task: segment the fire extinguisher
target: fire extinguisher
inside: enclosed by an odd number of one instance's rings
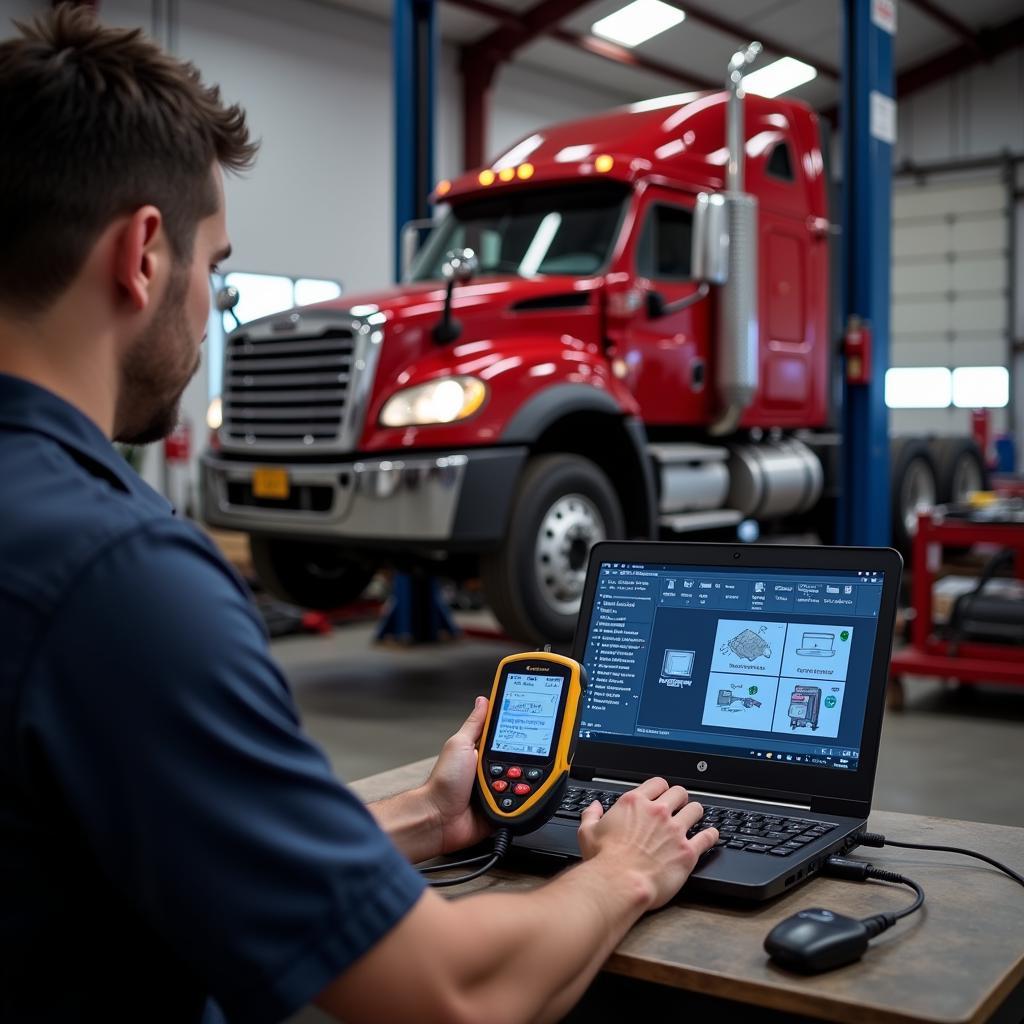
[[[846,366],[846,379],[848,384],[868,384],[871,378],[871,358],[872,342],[870,325],[855,315],[850,315],[844,338],[843,348]]]
[[[165,438],[163,447],[162,490],[165,497],[176,507],[184,507],[187,502],[189,462],[191,454],[191,426],[188,420],[182,419],[170,434]]]

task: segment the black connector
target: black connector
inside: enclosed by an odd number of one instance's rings
[[[868,879],[873,866],[870,862],[854,860],[839,856],[830,856],[822,866],[822,872],[830,876],[854,880],[863,881]]]

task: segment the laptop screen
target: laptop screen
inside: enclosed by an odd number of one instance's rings
[[[792,570],[601,562],[583,660],[589,679],[580,726],[581,738],[618,744],[699,752],[848,770],[857,770],[884,578],[884,572]]]

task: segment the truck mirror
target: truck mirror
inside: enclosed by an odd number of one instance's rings
[[[215,301],[217,310],[222,313],[233,311],[238,304],[240,296],[237,288],[233,286],[226,286],[219,289],[216,294]]]
[[[410,221],[403,225],[400,236],[401,274],[402,280],[406,280],[413,261],[421,247],[425,231],[434,227],[435,221],[428,219],[420,219]]]
[[[694,210],[692,238],[692,272],[695,280],[718,285],[724,284],[728,277],[729,229],[725,197],[720,194],[699,193]]]
[[[442,266],[442,274],[447,281],[459,284],[467,283],[475,276],[479,269],[479,261],[473,249],[469,248],[457,249],[448,253]]]

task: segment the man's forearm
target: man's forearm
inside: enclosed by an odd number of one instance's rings
[[[440,816],[426,792],[425,787],[419,787],[367,805],[368,809],[381,827],[405,856],[414,863],[438,856],[442,851],[442,826]]]

